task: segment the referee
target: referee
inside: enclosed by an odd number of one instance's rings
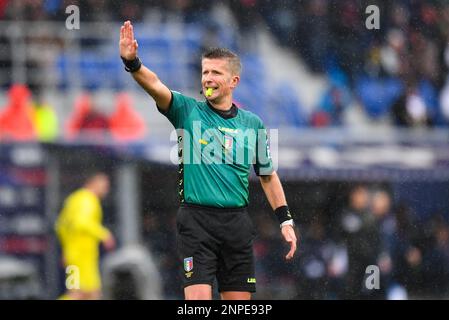
[[[179,154],[179,195],[181,204],[177,214],[177,235],[179,262],[182,273],[185,299],[190,300],[212,299],[212,285],[216,277],[222,299],[249,300],[256,284],[253,250],[254,227],[247,211],[249,194],[248,181],[251,165],[259,177],[263,189],[279,221],[282,235],[291,248],[285,259],[291,259],[296,251],[296,239],[293,220],[288,208],[282,186],[271,162],[265,128],[260,118],[250,112],[239,109],[232,103],[232,94],[240,79],[241,64],[238,56],[226,49],[218,48],[211,49],[202,55],[202,90],[207,100],[199,101],[168,89],[152,71],[143,66],[137,55],[138,44],[134,37],[132,24],[127,20],[121,28],[120,37],[120,54],[126,70],[155,101],[160,112],[165,115],[177,130]]]

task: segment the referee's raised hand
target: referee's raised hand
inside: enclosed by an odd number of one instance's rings
[[[119,44],[120,50],[120,56],[127,60],[134,60],[137,56],[137,52],[138,44],[134,37],[133,27],[130,21],[126,21],[121,27],[120,32],[120,40]]]

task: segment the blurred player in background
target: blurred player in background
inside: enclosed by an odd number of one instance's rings
[[[154,99],[159,110],[181,132],[178,138],[180,163],[179,172],[179,193],[181,205],[177,215],[177,229],[178,251],[183,269],[184,293],[186,300],[212,299],[212,285],[216,277],[221,299],[250,299],[256,284],[253,248],[252,248],[255,230],[247,211],[249,199],[248,181],[252,159],[256,159],[254,166],[255,172],[259,176],[262,187],[279,221],[283,238],[291,247],[285,259],[292,259],[296,249],[296,237],[293,225],[293,218],[288,208],[281,182],[274,169],[269,152],[268,141],[265,128],[260,118],[250,112],[237,108],[232,101],[232,95],[239,82],[241,66],[239,57],[227,49],[219,48],[211,49],[202,55],[202,89],[207,101],[199,101],[170,90],[163,84],[155,73],[143,66],[137,55],[137,45],[131,24],[128,20],[121,28],[120,41],[120,54],[126,69],[148,94]],[[215,161],[214,156],[236,155],[237,149],[249,151],[249,159],[223,163]],[[186,138],[194,136],[194,123],[200,124],[205,131],[215,131],[213,137],[196,140]],[[190,154],[186,150],[187,146],[190,150],[203,150],[201,157],[210,157],[197,164],[185,163]],[[241,140],[242,134],[248,130],[255,132],[257,136],[253,141]],[[204,151],[205,147],[217,150],[212,157]]]
[[[115,241],[111,232],[102,225],[102,209],[100,201],[109,193],[110,186],[110,182],[109,178],[106,174],[98,172],[88,177],[83,187],[72,193],[66,200],[63,208],[55,224],[55,229],[61,245],[63,258],[63,263],[65,268],[75,268],[75,273],[71,275],[79,276],[76,282],[80,286],[74,288],[68,287],[66,281],[67,292],[60,298],[74,300],[101,299],[101,280],[99,266],[99,244],[102,242],[106,250],[112,250],[115,246]]]

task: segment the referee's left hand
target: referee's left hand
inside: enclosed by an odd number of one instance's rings
[[[281,232],[286,242],[290,244],[290,250],[288,253],[285,258],[288,260],[292,259],[296,250],[297,246],[297,244],[296,246],[297,240],[294,229],[291,225],[286,225],[281,228]]]

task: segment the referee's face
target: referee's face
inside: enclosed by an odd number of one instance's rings
[[[213,102],[219,102],[223,99],[231,95],[232,95],[232,91],[237,85],[239,81],[239,75],[234,75],[231,69],[230,64],[228,59],[212,59],[204,58],[202,61],[202,89],[205,93],[209,87],[213,89],[211,97],[205,97],[209,100]]]

